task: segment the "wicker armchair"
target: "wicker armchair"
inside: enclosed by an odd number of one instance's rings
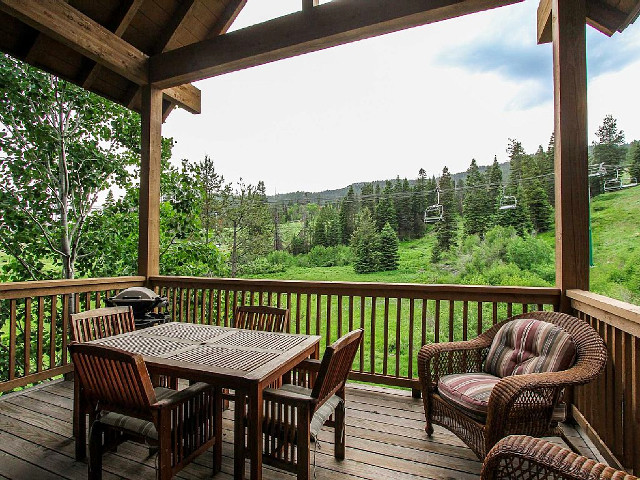
[[[480,480],[509,480],[513,479],[530,480],[542,479],[555,480],[637,480],[637,477],[592,460],[545,440],[523,435],[513,435],[500,440],[490,451],[484,461]]]
[[[69,347],[81,388],[80,398],[83,411],[90,412],[91,418],[89,452],[89,480],[99,480],[102,476],[102,454],[125,441],[132,440],[158,448],[157,476],[158,480],[168,480],[196,457],[213,446],[213,472],[220,471],[221,455],[221,402],[216,388],[204,383],[198,383],[180,391],[159,387],[154,388],[141,355],[101,345],[74,343]]]
[[[605,345],[596,332],[583,321],[570,315],[554,312],[531,312],[515,316],[493,327],[472,341],[424,345],[418,354],[418,366],[426,420],[425,430],[430,437],[433,432],[433,424],[440,425],[450,430],[469,446],[479,458],[484,458],[486,454],[501,438],[513,434],[525,434],[537,437],[559,435],[566,438],[554,417],[554,411],[561,403],[565,388],[587,383],[596,377],[604,368],[607,356]],[[485,419],[474,418],[442,398],[437,389],[439,379],[446,375],[466,373],[482,372],[485,359],[494,338],[504,324],[519,319],[534,319],[554,324],[570,335],[576,347],[574,366],[562,371],[505,376],[496,383],[489,395]]]
[[[278,388],[267,388],[263,395],[265,416],[263,423],[263,463],[297,474],[297,480],[308,480],[310,476],[310,441],[317,441],[318,433],[324,424],[333,425],[335,434],[334,456],[338,459],[345,459],[345,384],[355,356],[362,340],[363,330],[359,329],[348,333],[326,348],[322,360],[305,360],[287,377],[292,383],[286,383]]]

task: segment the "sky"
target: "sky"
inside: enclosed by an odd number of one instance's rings
[[[506,147],[510,137],[521,141],[526,151],[532,153],[542,144],[546,149],[553,127],[552,45],[536,45],[536,0],[526,0],[522,3],[372,38],[200,81],[194,84],[202,90],[202,113],[196,116],[176,108],[163,127],[163,135],[175,138],[173,160],[187,159],[198,163],[208,154],[227,181],[265,182],[268,194],[341,188],[355,182],[416,177],[420,168],[437,177],[445,165],[453,172],[465,171],[474,157],[480,165],[488,165],[496,155],[500,162],[507,161]],[[640,21],[610,38],[587,26],[588,109],[589,142],[595,141],[595,132],[606,114],[615,116],[628,141],[640,138],[640,97],[636,92],[640,74]],[[231,29],[239,29],[299,10],[302,0],[249,0]]]

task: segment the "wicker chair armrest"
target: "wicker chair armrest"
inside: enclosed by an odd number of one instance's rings
[[[603,480],[607,479],[626,480],[639,480],[635,476],[627,474],[606,465],[576,454],[567,449],[542,439],[535,438],[524,435],[512,435],[503,439],[496,444],[487,455],[483,464],[481,480],[505,480],[515,478],[526,480],[539,478],[581,480]]]
[[[263,393],[263,400],[273,402],[288,406],[297,407],[307,406],[311,407],[317,401],[313,397],[299,393],[280,389],[266,388]]]
[[[491,338],[483,335],[473,340],[468,341],[431,344],[423,345],[418,354],[418,366],[420,382],[423,387],[427,389],[433,388],[441,376],[458,373],[469,373],[481,371],[485,354],[491,343]]]
[[[191,399],[205,392],[217,388],[206,383],[196,383],[183,390],[178,391],[170,397],[159,401],[152,405],[151,408],[159,410],[166,409],[171,409],[187,402]]]

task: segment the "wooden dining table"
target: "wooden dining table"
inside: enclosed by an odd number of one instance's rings
[[[306,358],[318,358],[320,336],[279,333],[175,322],[92,341],[91,343],[105,345],[141,354],[151,375],[165,375],[197,382],[203,382],[234,390],[234,478],[240,480],[244,478],[246,452],[250,461],[250,478],[254,480],[262,479],[262,452],[263,390]],[[79,423],[76,438],[76,452],[83,452],[86,444],[86,418],[84,412],[74,412],[74,417]],[[221,426],[219,421],[217,438],[221,437]],[[245,424],[246,428],[246,449],[245,444]],[[247,402],[248,411],[245,418]]]

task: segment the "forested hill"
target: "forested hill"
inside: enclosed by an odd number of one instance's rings
[[[316,203],[321,204],[334,203],[345,197],[350,184],[340,189],[326,190],[318,192],[309,192],[299,191],[268,196],[268,201],[271,203],[302,204],[307,203]],[[395,182],[395,179],[379,180],[371,182],[360,182],[352,184],[356,195],[360,194],[363,186],[368,183],[372,183],[374,187],[379,184],[381,189],[383,189],[387,181]],[[456,184],[461,180],[465,180],[467,175],[466,171],[452,174],[452,178]],[[499,164],[503,174],[503,178],[508,178],[509,170],[509,162]],[[479,166],[479,170],[483,173],[488,169],[490,165]],[[414,178],[408,180],[411,187],[417,180]]]

